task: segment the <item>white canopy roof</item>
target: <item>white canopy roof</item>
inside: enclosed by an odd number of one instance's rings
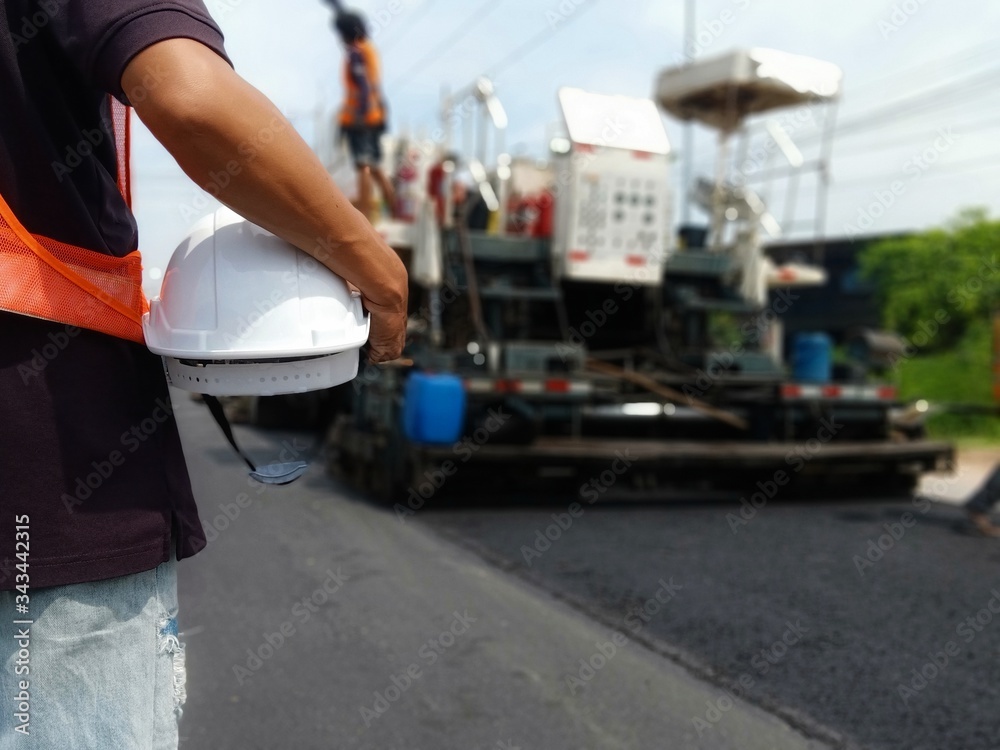
[[[622,96],[613,96],[590,93],[576,88],[561,88],[559,92],[559,100],[570,138],[573,143],[667,155],[670,151],[670,146],[662,118],[653,101]]]
[[[843,74],[837,65],[812,58],[769,49],[753,48],[730,52],[723,55],[668,69],[661,73],[657,86],[656,97],[660,105],[669,113],[682,120],[693,120],[727,131],[734,130],[750,115],[775,109],[833,99],[839,96]]]

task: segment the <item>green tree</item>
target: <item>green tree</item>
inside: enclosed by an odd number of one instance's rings
[[[922,348],[929,351],[951,348],[962,338],[973,323],[986,320],[1000,302],[1000,221],[990,219],[985,209],[970,209],[961,212],[948,226],[905,237],[887,239],[874,243],[863,251],[860,261],[863,273],[874,282],[882,312],[884,326],[910,339],[922,332],[928,341]],[[929,330],[936,331],[931,337],[926,336]]]

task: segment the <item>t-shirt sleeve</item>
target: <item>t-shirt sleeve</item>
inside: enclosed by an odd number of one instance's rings
[[[174,38],[186,38],[198,41],[212,49],[229,62],[222,33],[201,0],[172,0],[168,2],[152,2],[148,0],[49,0],[62,8],[52,15],[51,31],[60,46],[94,87],[104,90],[127,104],[127,95],[121,87],[122,74],[133,57],[155,43]]]

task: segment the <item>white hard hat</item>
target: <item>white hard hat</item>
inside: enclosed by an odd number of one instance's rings
[[[312,257],[224,207],[199,222],[173,254],[166,271],[159,296],[150,301],[150,311],[142,321],[148,349],[164,357],[168,381],[177,388],[209,395],[275,395],[323,389],[344,383],[357,376],[360,349],[368,339],[369,322],[359,297],[354,297],[344,281]]]

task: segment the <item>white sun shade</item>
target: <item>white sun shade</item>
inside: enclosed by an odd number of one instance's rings
[[[776,109],[835,99],[840,93],[842,71],[836,65],[812,58],[769,49],[755,48],[735,51],[723,55],[668,69],[661,73],[657,86],[656,98],[663,109],[682,120],[693,120],[728,131],[736,128],[750,115]]]
[[[595,146],[665,155],[670,152],[670,144],[659,112],[652,100],[618,96],[595,94],[574,88],[562,88],[559,92],[559,100],[571,141],[575,144]]]

